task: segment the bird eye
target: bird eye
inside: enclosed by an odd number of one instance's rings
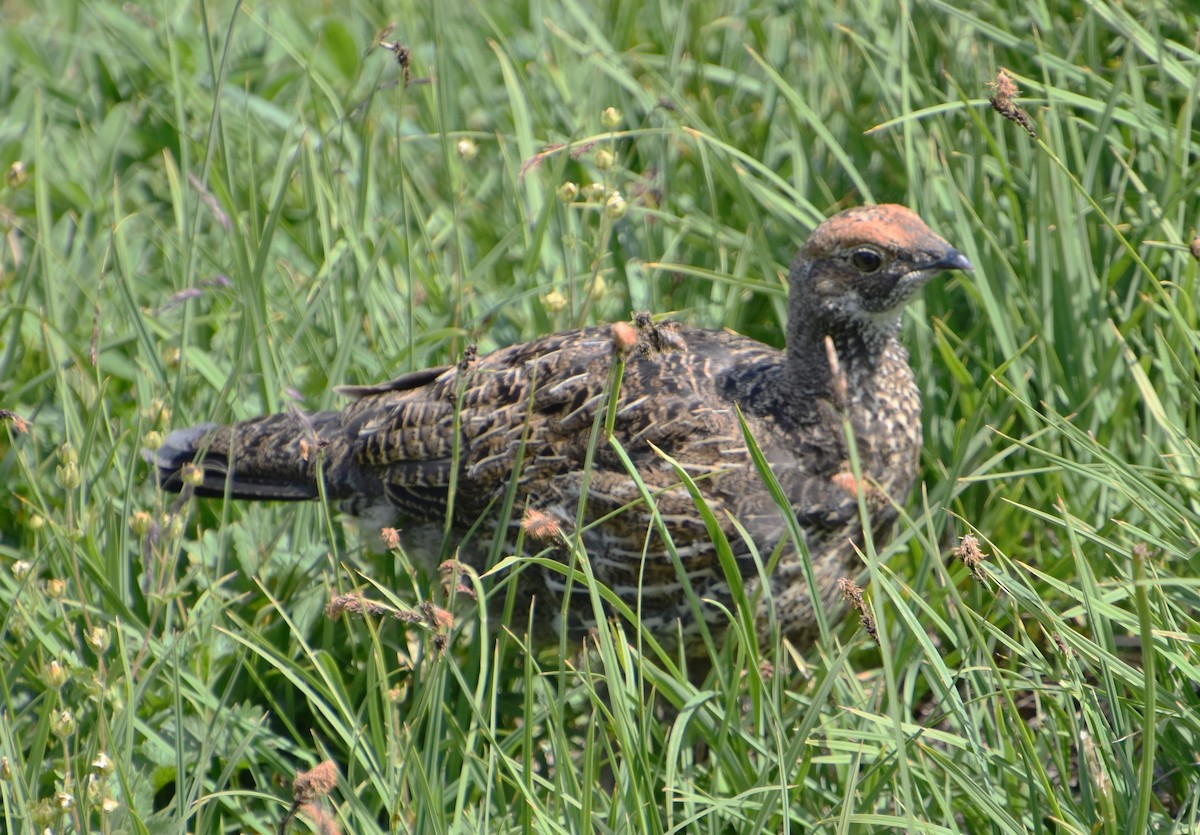
[[[850,253],[850,262],[853,267],[863,274],[869,274],[877,272],[883,265],[883,257],[881,253],[874,248],[866,247],[861,247]]]

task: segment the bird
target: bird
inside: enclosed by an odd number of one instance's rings
[[[211,497],[253,500],[329,500],[370,528],[397,527],[401,545],[432,567],[448,555],[485,573],[499,556],[517,556],[493,576],[516,590],[489,594],[498,609],[515,593],[511,624],[542,644],[585,637],[615,606],[594,604],[578,561],[636,617],[643,632],[692,654],[728,629],[736,600],[752,601],[759,640],[776,633],[802,646],[817,635],[818,605],[833,619],[843,609],[838,580],[859,575],[867,529],[882,543],[917,477],[923,441],[920,392],[900,336],[903,309],[932,277],[944,271],[970,271],[970,261],[904,205],[880,204],[846,208],[812,230],[790,265],[785,349],[780,350],[727,330],[705,330],[639,313],[629,321],[561,332],[478,356],[470,348],[457,363],[404,374],[384,384],[338,388],[349,401],[341,411],[276,413],[227,425],[203,424],[173,431],[149,457],[162,489]],[[776,493],[755,462],[756,453],[771,471]]]

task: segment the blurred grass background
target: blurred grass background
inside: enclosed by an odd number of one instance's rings
[[[318,805],[343,832],[1196,832],[1200,827],[1197,619],[1200,364],[1195,231],[1200,215],[1200,10],[1185,2],[749,2],[735,0],[471,3],[45,3],[0,6],[0,407],[14,413],[0,432],[0,799],[9,832],[271,832],[290,809],[293,776],[329,758],[341,776]],[[836,209],[873,200],[908,204],[971,259],[977,271],[930,285],[904,327],[927,406],[924,474],[895,540],[871,562],[867,598],[882,633],[875,644],[851,618],[818,646],[728,650],[701,687],[605,638],[599,652],[536,656],[469,604],[452,632],[323,614],[331,596],[357,587],[413,605],[437,592],[399,553],[376,556],[324,506],[177,505],[156,490],[138,452],[155,432],[282,409],[336,407],[332,384],[371,382],[579,324],[619,320],[642,308],[781,345],[787,263],[811,227]],[[1001,67],[1017,82],[1037,139],[988,104]],[[974,573],[952,555],[961,535],[974,534],[989,557]],[[405,46],[408,69],[379,41]],[[318,831],[311,810],[293,824]]]

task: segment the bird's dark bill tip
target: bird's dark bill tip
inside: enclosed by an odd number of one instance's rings
[[[935,269],[973,271],[973,265],[962,253],[955,249],[951,248],[940,258],[928,266],[928,269]]]

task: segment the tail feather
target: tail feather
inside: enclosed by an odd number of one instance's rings
[[[167,435],[159,450],[143,450],[143,457],[156,468],[159,484],[166,490],[179,492],[190,482],[195,495],[253,500],[310,500],[318,497],[317,472],[318,448],[329,443],[334,433],[341,433],[338,413],[303,414],[277,414],[228,426],[203,424],[173,431]],[[192,482],[197,477],[185,469],[192,463],[201,469],[198,483]]]

